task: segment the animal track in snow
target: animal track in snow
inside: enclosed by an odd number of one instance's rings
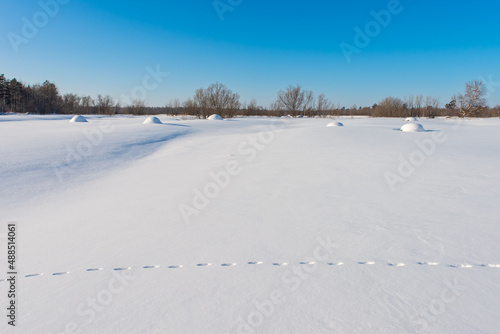
[[[388,263],[389,266],[400,267],[402,267],[406,265],[403,263]]]
[[[143,269],[155,269],[161,267],[158,265],[152,265],[148,266],[144,266]]]
[[[440,264],[436,262],[435,262],[418,262],[419,265],[423,265],[436,266]]]
[[[458,268],[472,268],[473,266],[469,264],[451,264],[453,265],[449,265],[449,267]]]
[[[213,265],[210,263],[200,263],[195,266],[201,267],[205,267]]]
[[[34,277],[41,276],[44,274],[42,273],[34,273],[36,274],[31,274],[24,276],[27,277]]]
[[[249,261],[251,262],[247,262],[247,264],[252,265],[258,265],[263,264],[263,262],[257,261]]]
[[[373,261],[364,261],[362,262],[358,262],[358,264],[365,265],[372,265],[376,263]]]
[[[170,265],[172,266],[168,266],[168,268],[172,269],[176,269],[184,267],[181,265]]]
[[[312,261],[308,262],[300,262],[301,265],[313,265],[317,263],[313,261]]]
[[[54,276],[61,276],[69,274],[69,272],[57,272],[52,274]]]
[[[115,268],[112,270],[117,271],[126,271],[132,269],[131,267],[117,267],[119,268]]]
[[[221,266],[226,267],[236,266],[238,264],[234,263],[224,263],[222,264],[221,265]]]
[[[273,266],[285,266],[289,264],[285,262],[281,263],[275,262],[277,263],[273,263]]]
[[[329,266],[341,266],[345,264],[342,262],[331,262],[333,263],[328,263]]]
[[[500,268],[500,264],[482,264],[481,266],[485,267],[496,268]]]

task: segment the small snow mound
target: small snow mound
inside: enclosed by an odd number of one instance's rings
[[[216,114],[214,114],[210,116],[206,119],[211,120],[223,120],[223,119],[220,115]]]
[[[327,127],[340,127],[345,126],[342,123],[338,122],[332,122],[328,124]]]
[[[411,122],[402,126],[400,130],[404,132],[423,132],[425,131],[424,127],[420,124]]]
[[[157,117],[151,116],[153,117],[149,117],[142,123],[145,124],[162,124],[162,123]]]
[[[417,118],[413,117],[409,117],[404,120],[407,122],[414,122],[418,121]]]
[[[78,115],[74,116],[70,121],[71,123],[80,122],[87,122],[87,120],[84,116]]]

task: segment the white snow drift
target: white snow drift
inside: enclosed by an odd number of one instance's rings
[[[157,117],[151,116],[152,117],[148,117],[143,123],[144,124],[163,124]]]
[[[223,120],[223,119],[220,115],[216,114],[214,114],[210,116],[206,119],[211,120]]]
[[[336,122],[332,122],[327,125],[327,127],[340,127],[345,126],[342,123],[338,122],[334,121]]]
[[[84,116],[80,115],[76,115],[69,121],[72,123],[83,122],[81,123],[86,122],[87,122],[87,120]]]
[[[424,127],[420,124],[411,122],[402,126],[400,130],[404,132],[425,132],[425,131]]]

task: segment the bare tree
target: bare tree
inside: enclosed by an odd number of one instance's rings
[[[62,112],[66,114],[70,114],[78,112],[78,110],[80,103],[81,99],[78,95],[74,94],[65,94],[62,98]]]
[[[173,99],[166,105],[167,112],[169,112],[174,116],[179,114],[181,110],[181,104],[179,99]]]
[[[387,97],[378,104],[374,109],[372,115],[376,117],[403,117],[406,113],[406,106],[402,99],[391,97]]]
[[[481,112],[487,108],[487,102],[485,97],[487,93],[486,87],[482,81],[478,80],[473,80],[465,83],[465,90],[464,94],[459,93],[451,99],[456,102],[455,103],[457,107],[457,116],[462,117],[476,117]]]
[[[314,95],[312,91],[304,90],[298,85],[294,87],[290,85],[285,91],[282,90],[278,92],[277,99],[275,103],[275,107],[280,110],[283,109],[290,113],[292,116],[296,116],[300,114],[300,113],[305,114],[309,112],[314,104]]]
[[[240,98],[239,94],[233,92],[224,85],[220,83],[210,85],[207,89],[201,88],[197,90],[194,97],[194,101],[197,105],[200,113],[199,117],[205,118],[211,114],[216,113],[226,118],[234,116],[237,110],[239,110],[241,105],[239,100]]]
[[[145,114],[146,110],[146,104],[144,100],[138,99],[134,99],[129,106],[126,107],[127,113],[129,113],[135,115],[141,115]]]
[[[333,110],[334,107],[332,102],[330,102],[328,98],[323,93],[318,96],[316,103],[316,109],[318,114],[322,116],[326,115],[329,111]]]
[[[91,110],[94,106],[95,105],[95,101],[89,96],[82,96],[80,100],[80,103],[78,108],[79,114],[91,114]]]
[[[95,104],[97,111],[98,114],[112,115],[115,111],[114,104],[114,100],[109,95],[103,96],[99,94],[97,97],[97,100]]]

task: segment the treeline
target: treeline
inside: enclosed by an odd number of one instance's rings
[[[241,103],[239,94],[235,93],[221,83],[215,83],[206,88],[199,88],[192,97],[182,102],[176,98],[163,107],[147,107],[144,100],[133,100],[128,106],[122,106],[108,95],[98,95],[95,99],[89,96],[79,96],[75,94],[60,94],[54,83],[46,81],[42,84],[27,85],[15,79],[8,80],[2,73],[0,77],[0,113],[10,112],[44,114],[127,114],[142,115],[151,114],[188,115],[203,118],[215,113],[227,118],[238,116],[289,116],[296,117],[359,116],[386,117],[427,117],[431,118],[440,116],[479,117],[500,117],[500,105],[493,108],[487,106],[485,97],[487,94],[485,85],[479,81],[466,82],[465,91],[456,95],[442,109],[439,99],[431,96],[411,95],[403,99],[388,97],[370,107],[359,107],[355,105],[348,108],[333,103],[323,93],[318,96],[298,85],[289,87],[278,92],[275,100],[270,107],[259,106],[255,99],[247,103]]]

